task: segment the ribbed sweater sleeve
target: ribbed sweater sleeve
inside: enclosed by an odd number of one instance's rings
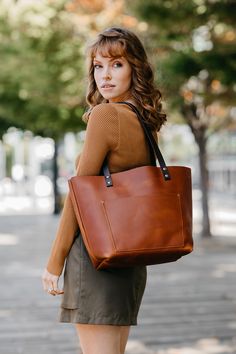
[[[117,149],[119,145],[119,119],[117,111],[111,104],[101,104],[96,106],[95,106],[90,115],[86,131],[86,135],[84,145],[79,160],[77,158],[77,166],[76,173],[78,176],[87,175],[97,175],[100,173],[101,167],[106,155],[111,151]],[[75,234],[78,229],[78,225],[73,208],[69,192],[65,199],[64,206],[61,215],[55,239],[53,243],[47,266],[47,270],[54,275],[60,275],[63,269],[65,260],[73,243]]]

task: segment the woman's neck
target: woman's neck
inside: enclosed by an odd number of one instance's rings
[[[127,101],[133,103],[133,98],[130,90],[129,90],[124,93],[116,97],[109,99],[109,103],[116,102],[120,102]]]

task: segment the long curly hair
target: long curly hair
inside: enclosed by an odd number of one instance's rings
[[[98,104],[108,102],[100,93],[97,87],[94,77],[94,69],[93,60],[97,52],[103,56],[116,58],[124,56],[131,66],[132,70],[131,86],[130,90],[132,97],[141,113],[147,125],[153,130],[159,131],[162,125],[166,120],[166,114],[162,112],[162,106],[161,101],[162,97],[161,93],[154,85],[154,75],[146,54],[144,47],[136,35],[129,30],[123,28],[113,27],[106,29],[101,33],[100,33],[94,43],[91,44],[88,49],[88,87],[86,99],[89,106],[89,108],[83,116],[83,120],[87,121],[92,108]]]

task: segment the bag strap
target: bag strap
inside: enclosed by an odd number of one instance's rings
[[[163,157],[161,152],[150,130],[150,129],[145,122],[138,109],[134,105],[129,102],[116,102],[119,104],[125,104],[129,106],[136,114],[139,121],[143,129],[148,142],[152,152],[153,152],[156,157],[158,161],[165,181],[170,180],[171,178],[170,174]],[[102,167],[103,175],[104,175],[107,187],[112,186],[112,180],[110,172],[108,167],[107,160],[108,159],[105,159]]]
[[[164,177],[166,181],[170,179],[170,175],[167,167],[162,154],[151,132],[149,127],[146,124],[138,109],[132,104],[128,102],[117,102],[120,103],[125,104],[129,106],[136,114],[143,129],[151,147],[158,161]]]

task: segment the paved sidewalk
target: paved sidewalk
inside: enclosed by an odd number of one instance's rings
[[[225,238],[217,237],[210,241],[201,241],[197,239],[194,253],[172,264],[149,267],[148,282],[139,318],[139,326],[133,327],[127,349],[127,354],[216,354],[236,353],[236,238],[232,237]],[[0,265],[1,269],[0,310],[0,354],[79,354],[77,339],[72,325],[56,323],[59,303],[59,298],[51,297],[44,293],[41,286],[41,273],[46,261],[51,243],[54,236],[59,218],[48,215],[20,216],[2,216],[0,218]]]

